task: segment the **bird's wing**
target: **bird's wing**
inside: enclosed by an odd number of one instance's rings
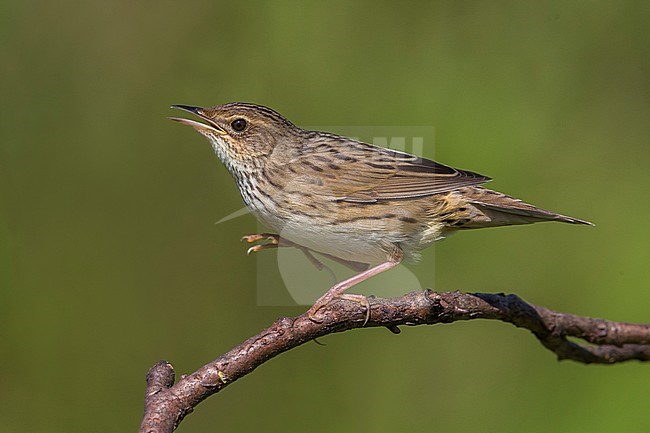
[[[479,174],[446,166],[427,159],[400,152],[350,140],[342,141],[331,144],[316,146],[289,162],[290,171],[297,174],[293,179],[311,193],[328,196],[335,200],[351,202],[370,203],[380,201],[421,197],[449,191],[462,187],[482,184],[492,179]]]

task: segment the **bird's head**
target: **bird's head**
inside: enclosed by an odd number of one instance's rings
[[[270,155],[277,146],[283,143],[295,142],[295,137],[301,130],[272,109],[263,106],[247,103],[236,102],[207,108],[184,105],[173,105],[172,108],[181,109],[192,113],[199,117],[202,122],[184,118],[170,117],[170,119],[192,127],[207,138],[222,161],[229,167],[243,165],[257,165]]]

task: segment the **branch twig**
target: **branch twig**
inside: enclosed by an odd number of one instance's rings
[[[650,361],[650,324],[636,324],[595,319],[557,312],[527,303],[515,295],[452,292],[437,293],[427,290],[423,292],[414,292],[398,298],[370,298],[371,315],[366,327],[386,327],[393,332],[399,333],[398,325],[415,325],[449,323],[461,320],[484,319],[500,320],[531,331],[544,346],[556,354],[559,360],[568,359],[587,364],[592,363],[609,364],[631,360]],[[145,412],[139,433],[169,433],[203,400],[250,372],[263,363],[281,353],[321,336],[362,327],[367,313],[356,303],[337,299],[322,310],[322,322],[317,323],[309,319],[306,314],[293,318],[282,318],[266,329],[174,384],[174,371],[171,364],[161,361],[152,367],[147,375],[147,388],[145,398]],[[566,337],[577,337],[592,345],[570,342]]]

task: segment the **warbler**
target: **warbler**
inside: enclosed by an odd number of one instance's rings
[[[253,247],[253,251],[285,245],[297,246],[313,258],[311,252],[323,254],[356,269],[359,273],[334,285],[308,311],[314,318],[318,311],[336,297],[352,299],[366,306],[369,315],[369,305],[364,296],[344,294],[347,289],[406,260],[417,259],[419,251],[456,231],[550,221],[591,225],[586,221],[542,209],[505,194],[482,187],[490,178],[474,172],[450,167],[422,157],[373,145],[327,132],[312,131],[300,128],[272,109],[251,103],[234,102],[209,108],[181,105],[171,106],[195,114],[201,121],[172,117],[171,119],[192,127],[208,139],[218,157],[233,177],[245,204],[262,223],[277,232],[243,237],[250,242],[267,239],[270,243]]]

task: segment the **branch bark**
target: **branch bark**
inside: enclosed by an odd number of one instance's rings
[[[398,298],[370,298],[371,315],[366,327],[386,327],[394,333],[400,333],[398,326],[449,323],[462,320],[487,319],[504,321],[532,332],[542,345],[556,354],[559,360],[571,360],[583,363],[611,364],[631,360],[650,361],[650,324],[636,324],[595,319],[557,312],[527,303],[515,295],[453,292],[438,293],[427,290],[423,292],[414,292]],[[218,392],[271,358],[311,340],[329,334],[363,327],[367,313],[357,303],[343,300],[335,300],[320,311],[322,322],[316,323],[304,314],[294,318],[281,318],[272,325],[174,384],[174,370],[171,364],[161,360],[148,371],[145,399],[145,410],[139,433],[168,433],[174,431],[183,418],[207,397]],[[566,337],[575,337],[591,344],[583,344],[571,341]]]

